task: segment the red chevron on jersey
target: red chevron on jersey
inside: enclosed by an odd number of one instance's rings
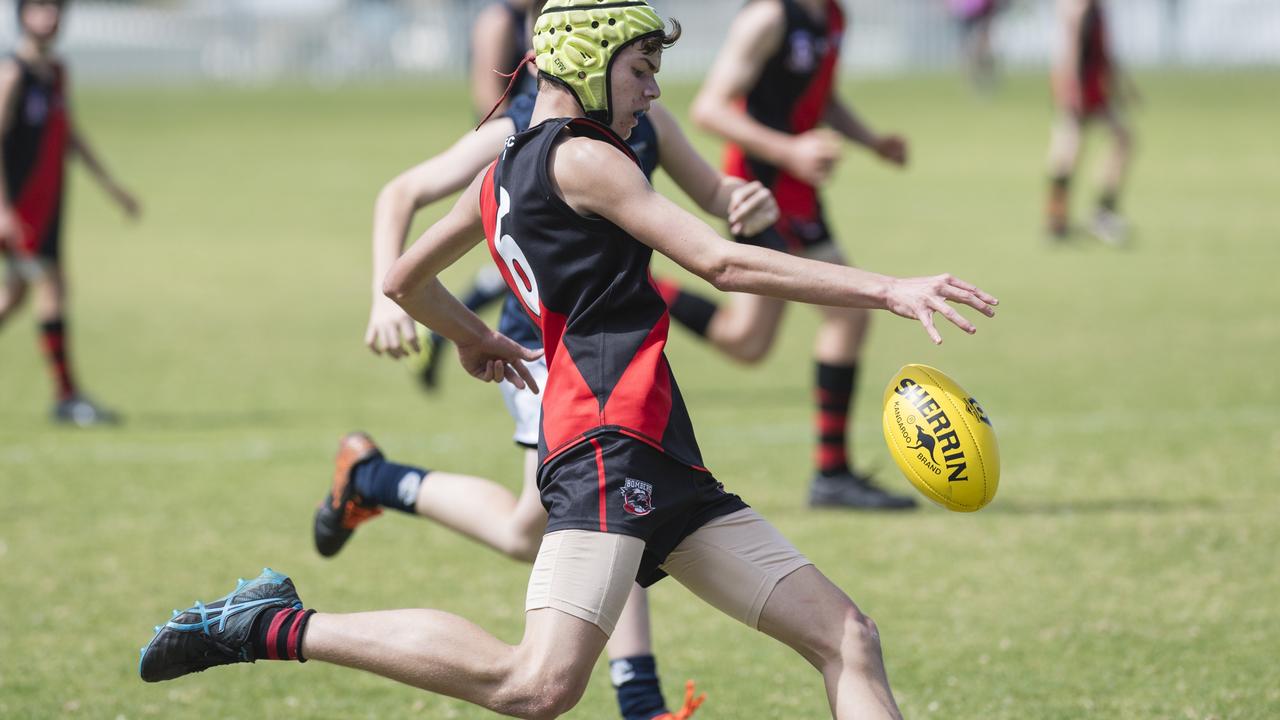
[[[688,415],[664,353],[670,323],[666,305],[648,273],[652,250],[604,218],[581,216],[557,195],[547,171],[551,150],[566,136],[581,136],[608,143],[636,162],[635,154],[609,128],[589,120],[564,118],[544,123],[508,139],[507,148],[484,177],[480,202],[488,246],[506,281],[541,331],[549,371],[542,402],[540,453],[544,465],[563,452],[597,435],[611,433],[637,438],[691,467],[701,468],[701,458]]]
[[[65,159],[70,137],[70,127],[64,96],[64,76],[60,66],[55,66],[52,81],[44,80],[25,64],[20,62],[21,70],[13,125],[4,137],[6,181],[21,233],[20,249],[29,254],[43,253],[56,257],[56,239],[63,193]]]

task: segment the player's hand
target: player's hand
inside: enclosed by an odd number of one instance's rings
[[[374,354],[385,354],[397,359],[422,352],[413,319],[395,302],[385,297],[376,298],[372,307],[364,341]]]
[[[876,154],[885,161],[899,167],[906,167],[908,160],[908,144],[905,138],[897,135],[886,135],[878,138],[873,147]]]
[[[474,342],[457,345],[459,361],[469,374],[483,382],[501,382],[505,379],[520,389],[527,389],[536,394],[541,390],[525,363],[534,361],[542,357],[544,351],[525,348],[504,335],[491,330],[488,335]]]
[[[695,686],[694,681],[690,680],[686,682],[684,702],[680,710],[673,712],[669,712],[653,719],[655,720],[688,720],[705,701],[706,697],[705,693],[695,696]]]
[[[731,232],[736,236],[747,237],[756,235],[774,225],[779,220],[779,209],[773,193],[756,180],[742,185],[732,192],[729,203],[728,218]]]
[[[977,287],[947,274],[935,276],[912,278],[894,278],[886,294],[885,308],[902,317],[920,321],[935,344],[941,344],[942,338],[934,324],[933,314],[938,313],[970,335],[976,332],[976,327],[947,303],[951,302],[969,306],[992,318],[999,300]]]
[[[792,137],[785,169],[792,175],[809,185],[818,186],[827,182],[840,158],[842,149],[839,136],[831,130],[824,128],[818,128]]]

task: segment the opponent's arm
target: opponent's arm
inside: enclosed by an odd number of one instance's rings
[[[93,177],[110,197],[119,205],[128,218],[135,219],[139,216],[141,208],[137,200],[131,193],[121,186],[101,161],[85,136],[73,125],[69,134],[69,151],[80,159]]]
[[[14,121],[17,90],[21,75],[21,71],[16,61],[5,58],[0,64],[0,135],[6,134]],[[0,172],[0,248],[8,241],[17,241],[19,230],[16,216],[10,202],[5,173]],[[5,167],[5,157],[2,143],[0,143],[0,167]]]
[[[734,19],[726,41],[692,107],[694,123],[736,144],[752,157],[779,168],[811,185],[820,185],[828,179],[840,157],[841,149],[836,133],[821,127],[798,135],[777,131],[753,119],[740,104],[758,81],[768,60],[782,46],[785,23],[785,12],[780,2],[773,0],[758,0],[747,5]]]
[[[907,164],[908,148],[906,140],[900,136],[893,134],[880,135],[873,131],[850,106],[837,97],[832,97],[824,113],[824,120],[826,124],[849,140],[867,148],[889,163],[901,167]]]
[[[514,68],[501,67],[507,60],[511,41],[515,34],[510,14],[495,3],[484,8],[477,16],[472,29],[471,50],[470,83],[474,109],[477,117],[484,117],[503,95],[508,81],[497,72],[511,72]]]
[[[386,353],[397,358],[420,351],[412,321],[402,309],[382,293],[383,281],[392,265],[401,254],[414,214],[419,210],[465,187],[501,151],[504,141],[514,130],[514,123],[508,118],[499,118],[486,123],[476,131],[467,133],[446,151],[402,173],[382,188],[375,203],[372,238],[373,265],[372,284],[372,305],[364,342],[376,354]]]
[[[938,312],[969,334],[977,329],[948,305],[948,301],[966,304],[991,317],[998,300],[974,286],[947,275],[922,278],[896,278],[840,265],[814,261],[749,245],[733,243],[720,237],[710,227],[652,190],[642,173],[616,149],[592,140],[577,138],[564,142],[556,151],[552,170],[567,203],[580,213],[605,217],[636,238],[726,292],[747,292],[820,305],[884,309],[921,322],[935,343],[942,342],[933,322],[933,313]]]
[[[383,283],[383,291],[413,318],[453,341],[457,347],[460,361],[470,375],[487,382],[500,382],[505,379],[522,388],[527,386],[537,393],[536,382],[524,363],[541,357],[541,352],[529,350],[491,329],[475,314],[449,293],[437,276],[484,238],[479,206],[480,189],[484,178],[482,173],[476,177],[447,215],[428,229],[410,249],[393,264]]]
[[[81,133],[75,123],[69,120],[68,151],[71,156],[78,157],[90,173],[107,194],[117,203],[128,218],[136,220],[140,213],[140,205],[134,196],[119,184],[101,161],[86,137]],[[64,93],[66,88],[65,71],[61,65],[55,65],[55,71],[64,77],[63,83]]]
[[[731,232],[739,236],[755,235],[776,223],[779,216],[778,206],[772,193],[759,182],[747,182],[740,178],[727,176],[713,169],[695,150],[671,113],[662,105],[654,102],[648,113],[658,139],[660,165],[678,186],[707,213],[728,220]]]

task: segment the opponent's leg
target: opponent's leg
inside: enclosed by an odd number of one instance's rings
[[[822,673],[834,719],[843,720],[854,718],[900,718],[887,682],[875,624],[858,610],[851,600],[811,565],[773,526],[750,508],[711,521],[685,539],[669,556],[661,568],[715,608],[790,645]]]
[[[536,556],[547,519],[536,488],[537,450],[524,449],[524,486],[518,497],[505,487],[487,479],[433,471],[420,487],[415,506],[416,514],[428,518],[517,560],[532,562]]]
[[[620,713],[624,720],[670,720],[690,717],[705,699],[705,695],[693,697],[691,680],[687,685],[685,702],[677,713],[670,713],[662,694],[656,660],[652,648],[649,609],[646,590],[637,584],[632,588],[615,630],[607,645],[611,681],[614,686]]]
[[[524,485],[519,498],[501,484],[478,477],[435,471],[394,463],[385,459],[371,438],[363,433],[352,433],[342,439],[336,460],[332,490],[316,511],[314,536],[317,549],[324,556],[336,555],[359,525],[379,515],[384,507],[431,519],[514,558],[528,562],[534,559],[547,520],[536,489],[537,451],[526,450],[524,457]]]

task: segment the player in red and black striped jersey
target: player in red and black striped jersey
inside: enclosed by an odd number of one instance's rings
[[[78,156],[111,197],[131,217],[138,215],[138,204],[104,168],[70,117],[66,92],[67,74],[65,65],[54,55],[52,47],[61,22],[64,3],[56,0],[21,0],[16,7],[23,38],[16,53],[0,62],[0,108],[3,137],[0,159],[4,171],[0,193],[0,253],[6,260],[5,284],[0,294],[0,324],[23,303],[29,291],[35,294],[41,341],[57,386],[53,417],[55,421],[83,425],[115,421],[115,415],[90,401],[78,388],[70,367],[65,317],[65,279],[60,261],[65,159]]]
[[[1124,91],[1133,89],[1122,85],[1127,79],[1120,71],[1110,44],[1103,0],[1058,0],[1057,12],[1060,35],[1052,71],[1052,81],[1057,114],[1050,146],[1050,191],[1046,209],[1048,234],[1052,240],[1066,240],[1070,229],[1069,214],[1070,186],[1079,158],[1085,124],[1093,120],[1103,120],[1113,141],[1103,169],[1102,186],[1090,230],[1099,239],[1114,245],[1126,241],[1126,228],[1119,212],[1119,198],[1131,159],[1133,142],[1131,129],[1123,114]]]
[[[838,0],[751,0],[731,23],[727,39],[693,107],[695,122],[728,140],[726,173],[747,179],[759,179],[776,194],[782,217],[775,231],[752,240],[811,258],[846,264],[827,223],[818,188],[828,181],[840,157],[840,138],[852,140],[898,168],[907,163],[907,143],[899,136],[874,133],[838,95],[835,84],[847,19]],[[855,471],[850,458],[848,425],[868,318],[865,309],[824,307],[815,345],[815,469],[810,486],[810,505],[902,510],[916,505],[912,496],[894,494],[874,485],[868,476]],[[771,350],[785,305],[777,298],[738,296],[720,308],[707,326],[707,340],[743,362],[758,362]]]

